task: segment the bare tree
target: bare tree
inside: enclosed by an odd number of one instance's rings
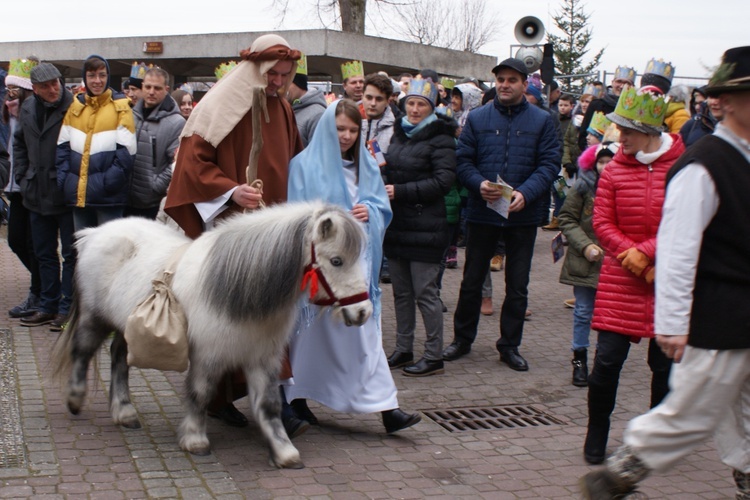
[[[475,53],[494,38],[499,22],[498,16],[494,14],[488,15],[486,11],[486,1],[480,0],[433,0],[429,1],[415,0],[409,4],[391,12],[392,18],[399,20],[392,28],[397,36],[416,42]]]
[[[401,6],[412,2],[408,0],[370,0],[336,0],[311,0],[308,4],[316,13],[322,25],[327,27],[332,22],[340,25],[341,31],[360,34],[364,35],[367,16],[367,9],[368,3],[373,3],[378,6],[385,5]],[[281,23],[289,12],[291,0],[271,0],[272,4],[279,14]]]
[[[479,0],[308,0],[307,4],[317,15],[321,25],[328,27],[332,24],[340,25],[341,31],[365,34],[366,21],[377,34],[391,33],[396,37],[423,44],[443,47],[475,53],[492,40],[501,22],[496,14],[487,15],[486,1]],[[290,4],[294,0],[271,0],[271,4],[277,10],[281,24],[290,11]],[[368,5],[374,8],[377,15],[373,16],[368,13]]]

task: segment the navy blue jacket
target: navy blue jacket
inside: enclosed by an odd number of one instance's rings
[[[519,226],[540,225],[547,221],[550,202],[550,188],[560,169],[561,158],[558,138],[553,120],[548,112],[530,104],[524,99],[520,104],[509,107],[501,104],[496,97],[493,101],[471,112],[463,129],[457,147],[457,176],[459,181],[469,191],[468,222],[504,226]],[[498,175],[516,190],[523,194],[525,201],[525,209],[510,214],[508,220],[486,206],[486,201],[480,196],[480,185],[485,179],[495,182]]]

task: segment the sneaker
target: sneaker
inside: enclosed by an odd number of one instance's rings
[[[570,299],[568,299],[564,301],[564,306],[567,308],[574,309],[575,307],[576,299],[574,298]]]
[[[491,259],[490,266],[490,270],[493,272],[497,272],[502,270],[503,268],[503,264],[504,256],[500,255],[496,255]]]
[[[26,299],[20,304],[10,309],[8,313],[11,318],[22,318],[30,316],[37,312],[40,305],[40,298],[32,293],[29,293]]]
[[[448,250],[446,258],[446,265],[445,263],[447,269],[457,269],[457,247],[451,246]]]
[[[40,311],[38,311],[29,316],[21,319],[20,326],[33,327],[46,325],[51,323],[55,320],[57,315],[53,313],[47,313]]]

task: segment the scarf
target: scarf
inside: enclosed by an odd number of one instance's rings
[[[20,102],[18,98],[15,99],[6,101],[5,103],[8,109],[9,115],[15,118],[19,117],[18,116],[18,111],[20,104]]]
[[[437,116],[434,112],[430,115],[429,115],[416,125],[412,124],[408,121],[407,116],[402,117],[401,125],[404,132],[407,138],[411,139],[413,135],[414,135],[431,123],[437,120]]]

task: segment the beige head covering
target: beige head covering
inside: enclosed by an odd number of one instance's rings
[[[291,60],[293,64],[289,82],[293,79],[300,56],[300,52],[291,48],[286,40],[278,35],[268,34],[260,37],[254,41],[250,48],[241,52],[242,61],[233,69],[218,81],[203,98],[191,114],[182,132],[181,137],[188,137],[196,133],[216,148],[220,143],[249,111],[256,106],[263,110],[266,109],[267,72],[281,60]],[[280,89],[278,94],[283,94],[286,89]]]

